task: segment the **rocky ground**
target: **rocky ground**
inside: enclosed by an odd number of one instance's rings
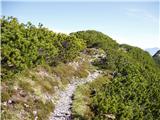
[[[71,110],[72,100],[73,94],[77,87],[78,86],[84,84],[88,82],[90,82],[94,80],[100,75],[101,71],[96,71],[94,72],[89,74],[87,78],[78,79],[72,80],[72,83],[68,84],[68,85],[64,91],[60,91],[59,94],[59,100],[58,100],[56,105],[55,106],[54,112],[52,114],[50,118],[50,120],[71,120],[71,112],[70,108]]]

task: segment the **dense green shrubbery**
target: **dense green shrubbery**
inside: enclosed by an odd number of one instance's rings
[[[33,25],[29,22],[27,24],[19,23],[17,19],[12,17],[3,17],[1,20],[1,45],[2,55],[1,59],[2,67],[2,77],[7,76],[12,73],[13,74],[14,72],[18,72],[28,67],[33,67],[39,64],[46,63],[52,65],[58,62],[67,62],[72,60],[77,56],[78,56],[79,52],[85,48],[85,43],[81,40],[72,36],[68,36],[64,34],[57,34],[51,31],[44,27],[40,23],[37,27]]]
[[[146,53],[141,50],[137,50],[139,48],[129,47],[133,51],[123,51],[107,50],[106,53],[106,59],[103,63],[96,64],[100,67],[102,67],[106,69],[110,69],[114,71],[112,83],[104,85],[102,89],[96,92],[99,93],[92,98],[93,100],[91,105],[93,110],[95,114],[95,119],[105,119],[108,114],[114,115],[118,120],[130,119],[128,120],[143,119],[160,119],[159,113],[160,114],[159,108],[160,106],[160,96],[159,91],[160,93],[160,88],[158,87],[160,84],[160,71],[158,67],[156,68],[155,64],[153,60],[150,56],[146,55]]]
[[[84,49],[86,44],[82,41],[84,40],[77,39],[76,37],[72,36],[68,36],[64,34],[57,34],[57,38],[54,43],[54,45],[57,49],[58,47],[59,52],[58,50],[58,57],[57,55],[56,60],[63,61],[61,62],[66,62],[73,61],[74,58],[80,54],[78,53]]]
[[[159,95],[160,90],[159,85],[160,87],[160,70],[151,56],[146,52],[139,48],[130,46],[125,44],[119,45],[109,37],[99,32],[88,30],[90,31],[81,31],[74,33],[70,34],[82,39],[87,43],[87,47],[92,48],[92,47],[101,48],[105,51],[107,57],[94,61],[94,65],[98,66],[101,69],[107,69],[113,71],[113,77],[110,83],[105,85],[97,91],[95,95],[92,99],[91,108],[94,113],[93,119],[98,119],[96,120],[103,119],[101,120],[107,119],[111,119],[108,117],[111,117],[122,120],[127,119],[131,120],[144,119],[160,119],[159,112],[160,104],[160,93]]]
[[[89,30],[85,31],[80,31],[73,33],[69,34],[75,36],[78,38],[82,39],[87,43],[87,47],[90,47],[88,48],[92,47],[105,49],[110,48],[116,48],[114,49],[118,48],[118,44],[113,39],[106,35],[100,32],[93,30]]]
[[[155,64],[154,60],[153,59],[148,52],[145,51],[139,48],[131,46],[125,44],[121,44],[123,45],[120,45],[120,48],[124,49],[127,53],[127,55],[128,55],[136,61],[134,62],[139,62],[143,64],[144,65],[150,65],[154,66]]]
[[[71,61],[78,56],[81,51],[87,46],[89,48],[102,48],[105,52],[106,56],[95,62],[94,64],[101,68],[108,70],[113,71],[113,79],[108,83],[99,88],[95,95],[91,98],[93,102],[91,104],[91,108],[94,114],[94,119],[107,119],[108,115],[112,115],[116,117],[116,119],[131,119],[135,120],[140,119],[160,119],[160,86],[160,70],[155,63],[155,60],[158,64],[156,57],[154,61],[150,55],[139,48],[128,46],[130,45],[119,45],[111,38],[103,34],[103,33],[92,30],[75,32],[70,34],[69,36],[64,34],[57,34],[51,31],[44,27],[40,23],[37,27],[28,22],[27,24],[23,24],[19,23],[17,19],[12,17],[4,17],[0,19],[1,23],[1,50],[2,54],[1,58],[2,68],[2,79],[27,68],[34,67],[40,64],[46,63],[50,65],[54,65],[59,62],[63,62],[65,63]],[[81,70],[77,74],[81,76],[87,76],[86,71]],[[50,90],[51,86],[46,83],[43,87],[44,90]],[[9,93],[2,95],[6,98],[5,100],[9,98],[13,91],[9,91]],[[60,68],[57,71],[58,74],[65,73],[65,71]],[[72,70],[70,70],[69,74],[73,74]],[[24,85],[20,86],[23,87],[27,90]],[[67,74],[63,74],[65,78]],[[45,104],[41,105],[45,108]]]

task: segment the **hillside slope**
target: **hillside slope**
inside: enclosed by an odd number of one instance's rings
[[[122,120],[127,119],[131,120],[140,119],[160,119],[159,113],[160,101],[160,88],[158,87],[160,84],[160,68],[156,64],[152,57],[146,52],[139,48],[122,44],[124,45],[118,45],[118,47],[114,47],[108,46],[104,47],[98,46],[105,51],[106,57],[102,58],[98,60],[94,61],[94,65],[106,71],[102,78],[98,78],[97,82],[102,85],[94,84],[89,84],[88,87],[82,86],[82,88],[78,89],[77,92],[82,97],[75,96],[74,105],[72,110],[75,119],[92,119],[96,120],[113,119]],[[82,36],[78,38],[88,39],[86,36],[89,34],[87,30],[86,32],[76,32]],[[97,41],[99,44],[98,37],[94,36]],[[86,110],[81,111],[85,106]],[[111,74],[112,77],[109,77],[108,74]],[[102,82],[106,80],[106,83]],[[82,93],[88,93],[86,95]],[[87,100],[87,103],[84,101]],[[82,101],[79,103],[77,102]]]
[[[160,66],[160,50],[158,50],[153,56],[153,58],[158,65]]]
[[[29,22],[26,24],[20,23],[15,17],[3,17],[1,20],[1,48],[2,54],[1,58],[2,68],[1,72],[2,82],[1,88],[2,94],[2,119],[7,120],[16,120],[23,119],[28,120],[32,119],[45,120],[49,119],[51,113],[56,109],[61,110],[56,102],[58,100],[63,101],[63,98],[73,98],[73,104],[69,105],[71,108],[70,114],[73,119],[93,119],[97,120],[112,119],[122,120],[127,119],[131,120],[144,119],[144,120],[153,119],[157,120],[160,119],[160,110],[159,112],[160,104],[160,67],[156,64],[159,63],[159,51],[152,57],[146,52],[139,48],[123,44],[119,44],[110,37],[100,32],[94,30],[80,31],[72,33],[68,35],[56,33],[46,28],[41,23],[37,27]],[[79,79],[87,80],[88,72],[92,73],[97,70],[102,72],[100,77],[96,78],[96,80],[78,87],[77,89],[73,87],[75,91],[68,96],[60,98],[58,92],[62,91],[65,93],[71,89],[66,89],[68,85],[72,85],[73,81]],[[68,107],[68,101],[66,105]]]
[[[148,51],[152,57],[159,49],[158,47],[153,47],[155,48],[148,48],[144,50],[147,51]]]

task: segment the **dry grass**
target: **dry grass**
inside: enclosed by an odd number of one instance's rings
[[[50,113],[51,112],[52,112],[54,108],[55,92],[55,87],[59,89],[63,89],[74,77],[86,77],[88,76],[88,72],[87,72],[90,68],[88,62],[80,61],[80,59],[77,59],[77,62],[79,62],[78,68],[76,69],[72,66],[68,64],[60,64],[57,66],[53,68],[46,65],[35,67],[37,68],[31,69],[27,69],[18,74],[13,78],[7,81],[3,81],[2,84],[2,119],[5,120],[17,120],[22,119],[29,120],[34,119],[37,115],[39,120],[46,120]],[[36,116],[32,113],[36,110],[37,114]],[[8,102],[10,101],[11,103]]]
[[[88,83],[84,85],[79,86],[76,90],[75,95],[74,93],[73,104],[72,108],[73,118],[75,120],[90,120],[92,119],[94,115],[91,110],[89,105],[90,105],[91,101],[92,103],[91,98],[92,94],[91,94],[94,89],[95,93],[96,91],[97,90],[103,86],[103,85],[108,83],[109,81],[108,77],[106,76],[102,76],[100,77],[99,77],[94,81],[92,83]]]

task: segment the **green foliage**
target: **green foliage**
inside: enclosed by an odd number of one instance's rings
[[[2,43],[1,41],[2,47],[2,60],[1,58],[2,66],[2,74],[6,68],[7,71],[13,71],[15,72],[20,71],[28,67],[32,67],[38,64],[44,60],[48,62],[48,56],[54,56],[57,54],[57,50],[53,45],[55,33],[54,33],[50,31],[45,28],[37,28],[29,22],[25,25],[24,24],[20,24],[16,18],[10,17],[6,18],[4,16],[1,20],[1,35]]]
[[[2,89],[1,87],[2,95],[1,93],[2,101],[2,119],[5,120],[16,120],[23,119],[28,120],[35,119],[35,116],[33,115],[33,111],[37,111],[37,113],[38,119],[45,120],[47,120],[49,115],[53,111],[54,107],[53,99],[55,102],[55,99],[51,96],[57,96],[53,93],[55,93],[54,87],[58,86],[60,90],[62,87],[61,82],[55,79],[52,72],[53,72],[49,66],[45,66],[43,67],[38,66],[38,67],[30,69],[31,70],[25,70],[22,72],[17,74],[10,80],[2,81]],[[12,103],[8,103],[9,100],[13,101]],[[50,97],[46,97],[46,96],[50,96]]]
[[[102,77],[99,77],[95,80],[93,82],[82,85],[77,88],[73,98],[72,113],[73,120],[91,120],[93,116],[93,112],[92,112],[90,107],[89,104],[91,104],[92,100],[91,97],[93,94],[94,91],[96,95],[96,92],[105,84],[109,82],[108,78],[104,76],[100,76]]]
[[[83,50],[85,48],[85,44],[82,40],[78,39],[73,36],[69,36],[62,34],[57,34],[53,32],[42,26],[40,23],[38,27],[37,27],[33,25],[29,22],[26,24],[19,23],[17,19],[12,17],[3,17],[1,20],[1,47],[2,55],[1,59],[2,67],[2,77],[4,78],[12,75],[13,74],[23,70],[27,68],[34,67],[37,65],[46,63],[52,65],[57,63],[58,62],[67,62],[72,61],[75,57],[79,55],[79,52]]]
[[[113,39],[106,35],[100,32],[93,30],[88,30],[86,31],[80,31],[73,33],[69,34],[75,36],[76,36],[76,37],[84,40],[89,48],[93,47],[105,49],[110,48],[117,48],[118,46],[118,44]]]
[[[144,65],[150,65],[155,66],[155,62],[154,61],[148,52],[145,51],[139,48],[131,46],[125,44],[122,44],[121,46],[120,44],[120,48],[127,52],[128,55],[132,58],[136,60],[136,62],[139,62],[143,64]]]
[[[79,55],[79,52],[83,50],[85,48],[85,44],[82,40],[78,39],[73,36],[68,36],[64,34],[59,34],[58,33],[57,38],[54,44],[58,49],[59,51],[57,58],[59,61],[68,62],[72,61],[75,57]]]
[[[88,69],[87,63],[80,66],[76,69],[71,66],[63,64],[72,61],[87,47],[90,48],[99,48],[105,51],[106,56],[94,62],[94,65],[98,66],[101,69],[112,71],[112,79],[108,84],[104,81],[108,78],[101,78],[102,82],[95,82],[90,86],[85,88],[84,91],[87,91],[87,103],[84,102],[86,98],[81,92],[77,93],[83,98],[79,100],[82,104],[78,107],[82,107],[83,102],[88,111],[78,108],[83,113],[78,117],[90,119],[110,119],[109,116],[116,117],[116,119],[121,120],[127,119],[132,120],[142,119],[147,120],[155,119],[156,120],[160,119],[160,71],[158,64],[159,64],[159,53],[153,56],[153,58],[146,52],[139,48],[123,44],[119,45],[111,38],[103,33],[92,30],[82,31],[76,32],[69,35],[61,34],[57,34],[47,29],[41,23],[37,27],[29,22],[27,24],[19,23],[17,19],[12,17],[4,17],[0,19],[1,25],[1,53],[2,79],[6,80],[2,90],[2,103],[13,97],[13,93],[18,96],[19,93],[17,93],[13,90],[15,86],[16,82],[4,78],[10,78],[17,73],[21,72],[24,70],[29,69],[38,65],[56,65],[59,63],[63,63],[56,67],[51,71],[57,75],[57,79],[60,78],[62,84],[68,84],[70,81],[72,76],[86,77],[88,75],[87,70]],[[59,86],[59,81],[55,81],[52,77],[47,77],[46,71],[43,70],[33,75],[27,73],[25,77],[23,76],[23,80],[16,81],[21,89],[30,93],[32,95],[34,91],[36,95],[44,99],[42,93],[54,93],[53,86]],[[54,107],[50,101],[37,99],[33,100],[31,97],[27,102],[30,107],[26,109],[29,118],[33,119],[33,110],[38,110],[38,118],[41,119],[47,118],[47,116]],[[3,105],[4,112],[1,117],[8,119],[18,119],[15,113],[14,117],[14,107],[18,110],[24,108],[24,100],[15,100],[16,103],[13,107],[7,108]],[[92,95],[92,98],[89,93],[94,89],[96,89],[96,94]],[[92,55],[94,52],[88,50],[88,54]],[[90,108],[86,104],[90,104]],[[20,111],[16,111],[17,115]],[[30,79],[26,79],[27,76]],[[18,77],[18,79],[22,77]],[[77,104],[75,104],[76,108]]]
[[[116,119],[121,120],[127,119],[131,120],[140,119],[160,119],[159,113],[160,114],[159,108],[160,106],[160,96],[158,92],[160,90],[158,86],[160,85],[160,72],[158,68],[156,67],[154,62],[152,58],[147,54],[141,50],[137,48],[129,46],[129,50],[125,51],[121,49],[117,51],[113,50],[106,50],[106,58],[103,63],[103,65],[101,62],[97,65],[106,69],[114,70],[113,75],[113,81],[108,84],[104,85],[92,99],[93,99],[92,104],[91,102],[91,107],[95,114],[94,119],[109,119],[107,115],[112,115],[116,117]]]

